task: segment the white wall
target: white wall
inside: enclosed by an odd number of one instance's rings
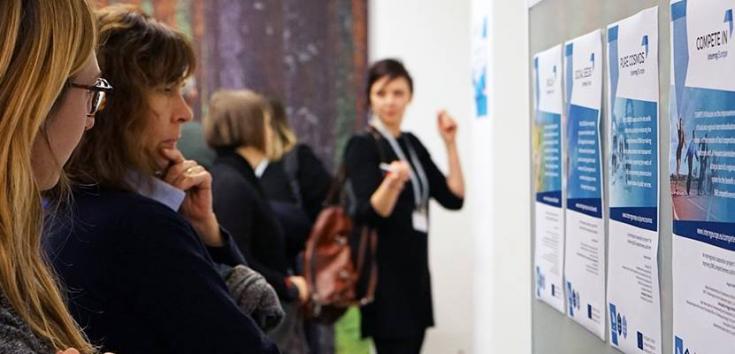
[[[414,77],[416,92],[405,122],[405,128],[416,133],[427,146],[440,167],[446,166],[446,156],[435,126],[436,109],[447,108],[460,122],[459,148],[465,171],[468,194],[464,210],[458,213],[446,212],[434,204],[432,211],[430,250],[434,296],[436,327],[428,332],[423,353],[451,354],[458,353],[531,353],[530,225],[529,208],[530,196],[527,2],[522,0],[370,0],[369,47],[371,61],[387,57],[401,58]],[[471,34],[473,19],[473,2],[491,7],[490,27],[491,59],[489,88],[490,98],[490,118],[479,120],[473,117],[474,102],[471,81]]]
[[[492,265],[486,269],[477,267],[476,271],[481,274],[489,272],[492,276],[491,284],[492,296],[478,294],[478,298],[490,298],[492,311],[477,314],[476,337],[476,353],[531,353],[531,295],[530,158],[529,81],[527,5],[524,0],[493,0],[490,40],[491,44],[493,67],[492,71],[493,83],[490,88],[492,100],[491,134],[493,157],[489,172],[492,176],[493,224],[488,236],[492,241]],[[492,335],[488,338],[482,334],[486,323],[492,323]],[[476,167],[481,171],[486,171],[483,165]],[[480,283],[476,285],[481,291],[484,287]],[[480,132],[485,130],[473,129]]]
[[[485,13],[489,13],[490,68],[488,74],[490,119],[472,121],[472,137],[473,161],[468,170],[474,189],[471,193],[477,196],[472,204],[476,264],[474,271],[475,323],[473,329],[474,353],[531,353],[530,224],[530,201],[529,126],[527,4],[521,0],[473,0],[473,18],[480,18]]]
[[[459,147],[461,158],[466,166],[470,160],[470,126],[472,110],[472,92],[470,84],[470,5],[468,1],[446,0],[371,0],[369,4],[369,56],[370,62],[391,56],[401,59],[414,78],[415,94],[404,122],[404,129],[414,132],[428,148],[437,164],[446,172],[446,153],[436,128],[436,111],[445,107],[459,122]],[[423,352],[440,354],[471,353],[473,317],[473,275],[474,263],[471,227],[471,208],[465,207],[461,212],[447,212],[434,203],[432,210],[430,237],[430,266],[432,274],[436,327],[428,332]]]

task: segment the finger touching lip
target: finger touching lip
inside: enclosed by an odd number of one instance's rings
[[[164,146],[159,150],[162,157],[172,162],[172,163],[176,163],[184,161],[184,157],[178,149],[176,149],[175,145],[172,147],[166,147]]]

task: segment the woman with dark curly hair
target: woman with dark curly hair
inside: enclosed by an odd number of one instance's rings
[[[212,207],[211,175],[195,162],[184,158],[176,146],[182,124],[191,120],[193,114],[181,95],[182,82],[194,71],[196,62],[191,45],[181,34],[130,6],[110,6],[99,11],[97,17],[100,39],[98,58],[102,72],[115,87],[114,95],[109,98],[105,111],[96,115],[96,128],[84,137],[67,170],[75,184],[71,223],[57,223],[48,241],[47,250],[59,275],[68,288],[71,312],[93,341],[105,350],[121,353],[277,353],[275,346],[267,340],[251,318],[241,312],[216,268],[218,263],[234,267],[245,262],[226,232],[221,229]]]

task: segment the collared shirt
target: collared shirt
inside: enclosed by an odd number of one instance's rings
[[[173,186],[160,179],[153,177],[147,177],[141,176],[138,172],[131,171],[127,179],[130,184],[135,187],[135,191],[140,194],[165,205],[174,211],[178,211],[180,208],[186,196],[184,191]]]

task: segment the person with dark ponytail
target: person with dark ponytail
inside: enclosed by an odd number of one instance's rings
[[[346,172],[356,200],[355,222],[367,224],[377,229],[378,239],[376,259],[378,270],[378,281],[373,302],[361,307],[363,336],[373,338],[378,354],[418,354],[422,346],[426,329],[434,324],[428,256],[429,200],[433,199],[446,208],[455,210],[462,208],[465,191],[463,177],[456,144],[457,123],[445,110],[437,112],[437,128],[445,144],[448,158],[449,173],[445,176],[436,166],[427,150],[415,135],[401,130],[405,110],[413,97],[413,80],[403,64],[396,60],[386,59],[372,64],[368,74],[367,96],[372,115],[368,132],[355,135],[348,142],[344,156]]]

